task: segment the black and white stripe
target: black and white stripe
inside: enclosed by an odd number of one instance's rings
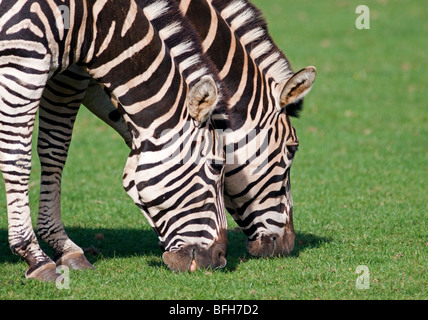
[[[200,37],[202,46],[216,66],[231,95],[229,103],[230,119],[223,127],[227,143],[226,154],[225,202],[228,209],[250,240],[248,244],[250,252],[256,255],[272,255],[289,253],[294,245],[294,232],[292,218],[293,205],[290,190],[290,169],[298,144],[298,140],[295,129],[291,124],[290,117],[297,116],[301,109],[303,96],[310,90],[315,76],[315,68],[309,67],[297,73],[293,72],[287,59],[274,43],[268,32],[266,23],[261,17],[261,12],[246,0],[225,1],[199,0],[177,0],[180,10],[193,25]],[[88,91],[83,102],[89,109],[102,118],[106,118],[109,101],[102,98],[103,94],[94,85]],[[128,141],[129,132],[120,122],[113,122],[112,126]],[[137,4],[144,7],[147,1],[137,0]]]
[[[224,242],[225,221],[222,194],[222,163],[216,149],[216,134],[209,117],[222,103],[225,95],[214,69],[191,42],[191,37],[184,37],[185,43],[178,41],[187,32],[177,18],[160,31],[155,29],[148,18],[159,17],[167,13],[169,8],[165,1],[153,1],[142,9],[132,0],[109,2],[105,0],[49,0],[45,2],[30,0],[2,0],[0,15],[0,167],[6,184],[9,224],[9,240],[12,250],[23,257],[30,266],[26,276],[47,279],[51,276],[52,262],[41,250],[32,229],[28,201],[28,183],[31,159],[31,138],[36,114],[40,102],[40,133],[38,150],[42,164],[40,211],[38,226],[40,235],[49,241],[62,262],[67,254],[82,254],[81,250],[66,235],[60,219],[60,185],[61,175],[70,142],[73,123],[90,78],[78,69],[82,67],[99,82],[117,103],[132,135],[132,149],[124,171],[124,185],[135,202],[143,211],[168,251],[177,251],[188,245],[207,248],[220,239]],[[182,155],[186,153],[200,160],[183,163]],[[174,37],[177,46],[174,57],[169,43]],[[69,15],[64,19],[62,8],[67,8]],[[178,131],[183,139],[173,140]],[[170,129],[169,134],[159,134],[166,128]]]
[[[312,86],[315,76],[315,68],[309,67],[297,73],[293,72],[287,59],[274,43],[268,32],[267,26],[259,10],[247,0],[181,0],[179,4],[182,12],[193,24],[200,35],[204,50],[218,68],[220,77],[228,87],[231,97],[229,101],[230,117],[230,125],[226,135],[226,150],[233,150],[233,156],[226,159],[225,186],[225,206],[249,238],[248,247],[251,254],[263,256],[288,254],[294,246],[294,231],[292,217],[293,206],[290,189],[290,169],[298,143],[296,132],[290,121],[290,116],[296,116],[302,105],[302,99]]]

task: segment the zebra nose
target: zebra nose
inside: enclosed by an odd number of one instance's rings
[[[274,234],[268,235],[264,234],[258,238],[254,240],[247,240],[247,249],[251,255],[258,257],[286,256],[290,254],[294,246],[294,234],[285,233],[282,235]]]
[[[171,270],[179,272],[184,272],[189,271],[192,265],[194,254],[194,248],[188,247],[184,247],[180,249],[173,251],[165,251],[162,256],[162,259]]]
[[[196,245],[187,246],[175,251],[167,251],[163,253],[162,257],[164,261],[171,270],[179,272],[195,271],[197,269],[205,269],[212,268],[210,269],[224,268],[226,265],[226,248],[223,243],[215,243],[207,248]]]
[[[248,240],[247,243],[247,249],[251,255],[259,257],[269,257],[274,255],[275,251],[276,244],[275,244],[277,236],[269,236],[264,234],[258,238],[254,240]]]
[[[202,248],[198,248],[195,252],[195,256],[196,266],[201,269],[206,269],[210,268],[214,269],[223,268],[225,267],[227,262],[226,257],[226,249],[222,243],[216,243],[207,249]]]

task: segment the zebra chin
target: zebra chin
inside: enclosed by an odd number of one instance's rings
[[[181,272],[196,271],[196,269],[215,269],[224,268],[227,262],[226,258],[227,254],[227,243],[226,232],[225,230],[220,233],[219,237],[210,247],[203,247],[197,244],[188,245],[174,251],[165,251],[162,256],[163,260],[172,271]]]

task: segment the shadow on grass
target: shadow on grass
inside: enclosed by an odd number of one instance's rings
[[[236,270],[237,265],[243,261],[246,261],[252,259],[266,259],[264,258],[259,258],[251,256],[248,252],[246,248],[246,237],[243,233],[238,227],[228,231],[228,239],[229,243],[228,254],[228,263],[226,268],[230,271]],[[314,248],[320,247],[325,243],[333,241],[329,238],[317,236],[310,233],[296,232],[296,236],[294,249],[288,257],[284,257],[283,259],[298,258],[301,252]]]
[[[120,229],[68,227],[66,230],[69,236],[74,242],[85,250],[85,254],[89,261],[96,264],[97,261],[104,259],[113,259],[117,257],[127,257],[144,256],[147,260],[149,265],[153,267],[166,267],[161,259],[162,251],[158,245],[158,239],[154,231],[150,230],[128,229]],[[251,256],[246,249],[246,237],[241,230],[235,228],[228,230],[228,253],[226,271],[234,271],[240,263],[253,259],[258,259]],[[330,239],[307,233],[296,232],[296,236],[295,247],[289,258],[297,258],[301,252],[313,248],[321,247],[323,243],[330,242]],[[17,263],[23,260],[11,252],[7,241],[8,237],[8,233],[6,229],[0,229],[0,263]],[[43,250],[52,257],[53,255],[52,250],[43,242],[39,240]]]

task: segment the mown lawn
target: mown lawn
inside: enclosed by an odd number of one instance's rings
[[[286,53],[296,71],[308,65],[316,65],[318,72],[315,86],[307,98],[301,119],[294,121],[301,145],[292,170],[292,187],[295,209],[296,248],[289,258],[255,259],[247,254],[243,235],[229,218],[229,251],[227,268],[220,271],[198,271],[192,274],[171,273],[163,263],[155,234],[121,186],[121,177],[128,150],[116,134],[83,108],[79,116],[63,180],[62,201],[63,220],[72,239],[84,248],[96,248],[97,255],[87,254],[96,271],[70,272],[70,289],[58,290],[54,284],[25,280],[26,263],[10,253],[7,241],[7,216],[3,182],[0,187],[0,299],[371,299],[428,299],[427,256],[428,167],[427,54],[428,13],[424,0],[383,0],[367,2],[371,12],[370,30],[358,30],[355,26],[357,2],[348,0],[301,1],[259,0],[254,2],[265,12],[273,38]],[[35,154],[30,196],[34,224],[36,219],[40,171]],[[367,289],[358,289],[356,269],[362,264],[370,271]]]

